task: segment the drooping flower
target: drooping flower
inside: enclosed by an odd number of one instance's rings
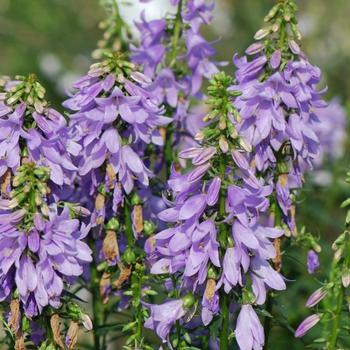
[[[151,305],[150,310],[151,314],[144,324],[144,327],[154,329],[163,342],[167,342],[167,338],[172,326],[176,323],[175,322],[185,315],[186,311],[183,306],[183,302],[180,298],[180,300],[172,300],[159,305]]]
[[[264,331],[259,319],[251,305],[247,304],[248,305],[242,305],[241,310],[238,317],[235,331],[235,335],[239,346],[241,350],[259,350],[263,349],[264,341],[265,343]]]

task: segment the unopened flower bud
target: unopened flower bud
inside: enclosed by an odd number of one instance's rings
[[[257,31],[255,35],[254,34],[254,39],[256,40],[260,40],[267,36],[270,33],[271,29],[270,27],[267,27],[263,28]]]
[[[188,293],[187,295],[182,298],[183,303],[183,307],[186,309],[188,309],[192,308],[195,303],[195,299],[192,293]]]
[[[133,206],[142,204],[142,201],[140,197],[139,197],[137,193],[133,193],[131,199],[131,203]]]
[[[224,138],[226,137],[221,136],[219,140],[219,146],[221,150],[223,153],[227,153],[229,149],[229,145],[226,139]]]
[[[150,236],[151,235],[155,232],[155,228],[156,228],[154,223],[152,221],[146,220],[144,222],[144,226],[143,231],[146,236]]]
[[[93,329],[93,325],[91,320],[89,316],[86,314],[82,314],[81,319],[83,326],[89,331]]]

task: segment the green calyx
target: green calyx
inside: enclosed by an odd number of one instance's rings
[[[37,77],[33,74],[26,76],[15,76],[15,80],[19,83],[12,87],[6,94],[6,103],[11,106],[15,106],[23,102],[27,103],[27,107],[33,107],[38,113],[42,113],[44,109],[47,105],[47,101],[44,99],[46,91],[44,87],[38,82]],[[9,80],[10,79],[2,78],[0,81],[0,89],[5,87]]]
[[[22,221],[26,225],[31,225],[32,215],[37,212],[42,212],[45,216],[47,212],[46,196],[49,194],[50,190],[46,183],[49,179],[49,169],[45,167],[37,168],[35,164],[27,162],[19,167],[17,173],[12,182],[13,188],[10,194],[10,209],[25,209],[28,217]]]
[[[192,293],[188,293],[188,294],[181,298],[183,303],[183,307],[186,309],[190,309],[194,306],[196,301],[194,295]]]

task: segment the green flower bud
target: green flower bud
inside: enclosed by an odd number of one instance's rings
[[[217,280],[219,277],[219,275],[215,268],[212,266],[211,265],[208,269],[207,275],[208,279],[212,279]]]
[[[82,311],[79,305],[74,303],[69,303],[67,306],[67,312],[69,316],[73,319],[80,319],[82,314]]]
[[[189,309],[194,306],[195,302],[195,299],[192,293],[188,293],[187,295],[182,298],[183,304],[183,306],[185,309]]]
[[[24,332],[28,331],[30,328],[30,323],[27,317],[23,316],[22,319],[22,327],[21,325],[23,332]]]
[[[148,236],[152,235],[155,231],[156,226],[155,225],[152,221],[146,220],[145,219],[144,224],[143,233],[147,236]]]
[[[117,218],[114,218],[110,219],[106,225],[106,230],[111,230],[117,232],[119,230],[120,226],[120,224]]]
[[[250,291],[244,288],[242,291],[242,298],[243,304],[253,304],[255,300],[255,298],[254,294]]]
[[[135,193],[133,193],[131,199],[131,203],[133,206],[142,204],[142,201],[140,197]]]
[[[107,270],[107,269],[109,266],[107,262],[105,260],[103,263],[102,261],[99,265],[98,263],[97,270],[98,272],[99,270],[99,272]]]
[[[134,251],[129,247],[125,251],[122,256],[122,260],[128,265],[129,265],[133,264],[136,260],[136,255]]]

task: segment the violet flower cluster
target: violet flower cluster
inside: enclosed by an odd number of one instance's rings
[[[231,304],[232,292],[241,290],[243,299],[233,298],[232,304],[244,303],[236,327],[236,339],[242,349],[262,348],[264,341],[262,327],[254,311],[249,305],[253,302],[259,305],[264,304],[268,289],[282,290],[286,288],[283,278],[270,264],[270,260],[277,256],[272,240],[284,235],[282,230],[262,224],[260,218],[269,211],[269,197],[273,190],[273,186],[262,179],[258,178],[247,162],[246,153],[233,143],[227,144],[228,149],[217,141],[229,136],[227,126],[218,128],[219,121],[215,121],[202,131],[203,135],[212,135],[211,139],[216,141],[207,141],[205,136],[201,146],[182,151],[179,156],[192,162],[192,171],[181,174],[173,170],[167,185],[173,196],[167,200],[169,208],[159,213],[159,219],[170,224],[169,228],[162,231],[150,238],[147,247],[152,263],[151,274],[168,274],[177,276],[181,296],[186,299],[188,293],[194,294],[195,298],[200,300],[201,320],[205,326],[209,325],[215,316],[222,312],[219,305],[225,294],[230,296],[229,304]],[[181,308],[171,317],[162,318],[165,307],[151,306],[151,316],[145,325],[155,329],[163,341],[171,341],[170,330],[177,320],[181,320],[186,312],[186,307],[183,300]],[[225,82],[226,76],[218,75],[214,80],[219,87]],[[248,333],[240,331],[242,327],[252,327]],[[230,123],[231,113],[228,113],[225,123]],[[248,279],[252,281],[251,287],[247,283]],[[228,98],[229,109],[233,109]],[[217,100],[223,97],[215,95]]]
[[[0,275],[1,287],[0,300],[8,311],[9,329],[14,332],[15,348],[20,349],[29,327],[23,328],[26,320],[35,320],[34,324],[40,315],[42,319],[57,311],[57,315],[71,303],[66,297],[66,291],[83,273],[84,266],[92,261],[91,251],[84,240],[91,227],[82,224],[75,216],[74,211],[85,211],[72,203],[66,205],[59,201],[60,188],[64,185],[72,184],[77,168],[73,165],[71,157],[79,152],[80,148],[74,141],[69,139],[67,126],[64,116],[49,106],[45,98],[45,90],[31,74],[29,77],[18,77],[13,81],[8,78],[2,78],[0,104],[1,154],[0,243]],[[75,320],[83,322],[84,314],[76,306]],[[34,330],[30,339],[36,343]],[[67,318],[72,315],[68,311]]]
[[[253,59],[249,60],[245,57],[241,58],[235,57],[237,85],[233,88],[241,90],[243,94],[236,98],[235,102],[241,119],[237,126],[239,132],[254,149],[250,160],[258,171],[264,172],[272,177],[277,175],[278,179],[275,184],[276,197],[284,218],[291,230],[295,231],[294,212],[291,196],[291,190],[301,188],[305,171],[311,168],[319,152],[319,143],[316,126],[319,122],[316,111],[326,106],[317,87],[320,81],[320,70],[310,64],[295,42],[290,40],[289,44],[290,52],[285,53],[286,57],[283,61],[282,52],[278,49],[272,53],[270,57],[265,53],[263,44],[257,43],[248,48],[247,53],[253,55]]]
[[[145,11],[136,26],[140,33],[140,44],[130,46],[130,59],[123,34],[128,31],[120,15],[117,3],[111,4],[116,22],[109,21],[109,33],[98,54],[105,56],[75,83],[68,99],[63,103],[69,122],[45,100],[45,89],[32,77],[0,78],[0,301],[5,307],[9,334],[13,335],[16,349],[25,350],[25,340],[43,348],[75,349],[79,322],[91,329],[91,320],[73,300],[69,288],[79,280],[78,287],[91,291],[94,328],[94,349],[105,349],[110,336],[107,332],[109,316],[127,307],[130,322],[123,325],[122,332],[128,333],[125,350],[152,350],[142,327],[152,329],[170,349],[201,349],[205,338],[211,349],[229,349],[231,345],[243,350],[262,350],[265,345],[265,333],[260,316],[269,317],[271,301],[275,294],[286,289],[286,280],[282,274],[283,240],[298,233],[295,217],[295,196],[303,186],[304,176],[321,157],[332,156],[344,137],[343,132],[329,133],[335,123],[325,122],[329,113],[336,114],[337,125],[345,126],[344,114],[332,103],[328,108],[318,87],[321,79],[321,70],[311,64],[299,47],[300,35],[296,26],[296,7],[293,0],[279,0],[265,18],[266,26],[255,34],[256,42],[250,45],[244,57],[234,56],[235,73],[233,77],[218,72],[213,45],[201,35],[202,27],[211,23],[214,1],[198,0],[169,0],[177,12],[162,19],[147,20]],[[335,293],[335,287],[348,288],[350,284],[350,264],[345,252],[349,249],[349,234],[346,230],[334,245],[336,251],[332,279],[311,295],[305,306],[312,308],[334,293],[342,307],[343,296]],[[310,238],[307,268],[311,275],[319,268],[319,246]],[[319,311],[302,321],[295,335],[299,338],[325,317]],[[61,337],[60,321],[63,317],[70,320],[64,343]],[[209,80],[208,95],[202,93],[204,79]],[[329,344],[336,346],[338,334],[332,333]]]
[[[31,318],[40,314],[47,305],[58,309],[61,305],[61,297],[64,291],[64,285],[73,283],[75,279],[83,274],[83,265],[91,262],[91,249],[82,241],[88,232],[85,226],[81,232],[79,220],[70,218],[68,207],[60,213],[56,205],[51,205],[48,218],[39,213],[34,214],[34,221],[28,230],[19,228],[28,214],[24,208],[11,211],[3,210],[1,214],[0,232],[1,230],[0,244],[1,252],[0,256],[1,272],[0,277],[2,288],[0,301],[8,300],[13,292],[17,289],[24,312],[27,317]],[[8,200],[2,199],[1,204],[2,208],[9,206]]]
[[[112,54],[104,61],[93,65],[87,75],[83,77],[73,86],[76,90],[71,98],[64,102],[64,106],[74,112],[70,114],[71,121],[70,128],[70,138],[79,144],[82,150],[76,160],[81,180],[90,187],[89,196],[96,198],[97,192],[106,193],[112,190],[112,199],[107,206],[103,203],[100,208],[97,204],[95,210],[93,224],[102,224],[109,210],[108,219],[115,213],[123,202],[124,194],[129,194],[133,191],[135,181],[141,186],[147,187],[152,174],[144,162],[143,157],[148,144],[163,145],[163,140],[158,127],[167,125],[171,119],[162,116],[163,112],[152,94],[147,89],[151,81],[143,74],[132,70],[133,65],[124,60],[122,56]]]
[[[56,185],[71,184],[77,169],[72,162],[72,157],[78,155],[80,151],[80,147],[75,141],[68,138],[68,127],[65,119],[59,112],[54,109],[49,107],[44,99],[45,89],[36,80],[34,75],[27,78],[19,77],[15,80],[11,80],[8,78],[2,78],[0,93],[0,126],[2,131],[0,137],[0,176],[2,176],[8,171],[15,172],[20,165],[20,160],[24,152],[29,161],[34,162],[39,166],[50,167],[50,178]]]
[[[296,234],[295,213],[292,190],[301,188],[305,171],[311,168],[319,152],[319,143],[315,125],[320,122],[316,112],[326,106],[317,87],[320,81],[320,70],[310,64],[296,41],[297,33],[294,26],[290,37],[286,27],[295,21],[295,3],[288,1],[278,3],[265,19],[272,25],[257,32],[256,39],[266,38],[264,42],[252,44],[246,51],[253,59],[235,57],[235,83],[223,93],[222,88],[228,80],[218,75],[210,92],[219,91],[209,102],[214,108],[205,120],[214,120],[208,128],[204,128],[197,136],[203,146],[185,150],[178,156],[192,160],[192,170],[182,175],[173,170],[168,183],[172,196],[168,201],[169,208],[159,214],[160,219],[170,224],[170,228],[160,232],[151,238],[148,247],[153,264],[151,272],[157,274],[181,275],[179,284],[183,293],[192,292],[201,302],[202,323],[207,326],[219,312],[222,318],[224,311],[219,305],[231,291],[241,287],[241,299],[233,300],[237,304],[265,304],[268,289],[283,290],[287,286],[279,272],[281,265],[281,237],[286,233],[278,228],[287,224],[285,228]],[[243,307],[237,321],[235,336],[240,349],[261,349],[264,344],[264,334],[252,307]],[[171,318],[167,318],[165,327],[157,326],[159,336],[165,341],[172,341],[169,324]],[[149,325],[155,325],[151,320],[160,319],[161,308],[156,309],[152,309]],[[268,216],[273,216],[275,228],[265,224]],[[173,324],[184,316],[177,312],[172,319]],[[225,341],[225,334],[220,340],[220,345]],[[286,17],[287,8],[291,17]]]
[[[218,71],[217,64],[211,60],[216,53],[211,43],[206,40],[201,33],[202,26],[211,23],[214,1],[196,0],[180,1],[171,1],[171,5],[177,7],[177,14],[164,19],[147,20],[145,11],[141,16],[141,21],[136,24],[141,36],[139,46],[131,45],[132,57],[133,62],[141,65],[145,74],[154,80],[149,89],[157,98],[159,103],[165,104],[167,111],[167,115],[173,119],[175,123],[173,127],[176,131],[173,136],[169,130],[170,143],[172,147],[176,145],[184,149],[189,143],[193,143],[193,127],[189,126],[188,118],[192,120],[197,119],[191,110],[190,103],[193,98],[197,101],[202,99],[201,87],[204,79],[209,79]]]

